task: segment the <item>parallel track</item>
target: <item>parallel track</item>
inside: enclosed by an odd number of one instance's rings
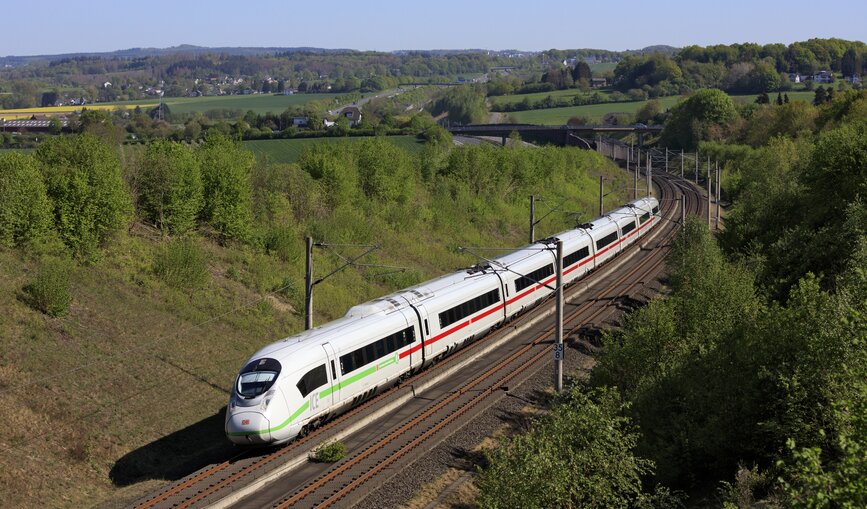
[[[427,441],[438,441],[448,435],[442,431],[476,415],[480,403],[494,394],[507,383],[524,374],[550,356],[550,349],[541,345],[550,342],[553,326],[536,333],[531,341],[451,394],[357,453],[336,465],[313,481],[275,503],[273,507],[306,506],[326,507],[340,501],[350,492],[369,491],[373,488],[359,489]],[[392,391],[386,391],[371,400],[336,418],[301,439],[262,455],[262,451],[248,451],[192,475],[166,490],[138,503],[136,508],[165,507],[183,508],[211,504],[221,496],[233,492],[236,486],[267,472],[271,466],[303,453],[341,427],[348,425],[358,415],[381,403]],[[606,310],[608,306],[602,306],[588,316],[587,312],[593,305],[617,292],[624,293],[623,284],[634,279],[639,272],[644,275],[658,272],[664,260],[664,250],[656,249],[596,296],[596,300],[577,307],[566,319],[567,325],[579,319],[585,324]],[[691,185],[669,175],[657,175],[655,180],[661,191],[661,205],[663,219],[674,222],[680,220],[673,199],[680,192],[686,195],[689,213],[700,213],[704,204]],[[494,335],[495,331],[487,338],[477,341],[428,369],[408,379],[403,385],[410,385],[426,377],[432,377],[452,364],[473,355]],[[666,231],[655,236],[658,245],[666,245],[678,230],[670,225],[659,225],[656,230]],[[520,327],[535,313],[530,312],[513,320],[508,326]],[[628,290],[643,283],[646,277],[627,285]]]

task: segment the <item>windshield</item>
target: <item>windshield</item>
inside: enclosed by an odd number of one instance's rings
[[[263,393],[272,385],[277,376],[276,372],[250,372],[240,375],[237,389],[240,395],[246,398],[251,398]]]
[[[275,382],[281,370],[281,366],[279,362],[274,359],[269,359],[265,358],[256,360],[248,364],[242,369],[238,379],[236,390],[244,398],[253,398],[267,391]]]

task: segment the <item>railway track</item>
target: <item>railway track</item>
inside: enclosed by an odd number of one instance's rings
[[[136,508],[224,506],[239,499],[238,493],[250,491],[287,472],[286,477],[280,481],[279,495],[265,494],[240,504],[259,507],[321,507],[351,505],[348,494],[354,501],[374,490],[411,460],[412,452],[421,453],[434,447],[454,431],[467,423],[505,393],[500,389],[510,384],[515,386],[550,363],[553,325],[544,319],[553,313],[543,305],[409,379],[398,388],[386,391],[300,439],[280,448],[247,451],[191,475],[172,486],[137,503]],[[614,297],[629,293],[659,272],[666,253],[665,248],[647,251],[625,271],[596,291],[595,298],[573,306],[566,316],[566,332],[575,329],[579,324],[591,322],[610,309]],[[377,408],[387,407],[388,401],[398,400],[397,395],[409,401],[402,411],[386,412],[388,425],[366,427],[377,431],[359,440],[349,457],[331,466],[309,464],[305,457],[316,444],[350,435],[359,422],[377,423]],[[661,210],[667,223],[655,229],[650,243],[665,247],[675,235],[679,218],[674,199],[681,194],[686,194],[688,213],[700,213],[704,204],[691,185],[669,175],[657,175],[655,181],[661,192]],[[487,365],[465,371],[477,374],[453,387],[439,387],[439,378],[447,379],[481,356]],[[513,341],[510,349],[494,361],[490,353],[493,346],[514,335],[523,335],[524,341]],[[597,274],[577,282],[567,293],[567,302],[597,283]],[[619,262],[613,261],[599,272],[611,272]],[[426,387],[425,398],[416,397],[417,388]]]

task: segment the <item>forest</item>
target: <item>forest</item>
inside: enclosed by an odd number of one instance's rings
[[[819,104],[750,105],[738,111],[722,91],[708,90],[694,94],[695,104],[683,104],[697,148],[723,164],[723,188],[730,203],[722,233],[714,238],[702,220],[691,220],[683,229],[669,258],[671,294],[631,314],[620,329],[609,332],[589,380],[578,381],[527,434],[508,439],[490,453],[480,481],[482,507],[678,507],[682,506],[751,507],[864,507],[867,502],[867,250],[867,122],[867,93],[852,91]],[[581,471],[582,483],[575,483],[575,471]],[[681,129],[670,122],[665,129]]]

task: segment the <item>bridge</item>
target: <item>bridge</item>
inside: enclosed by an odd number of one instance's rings
[[[467,136],[481,136],[500,137],[504,145],[512,132],[517,132],[523,140],[562,145],[580,146],[586,148],[594,148],[594,139],[598,134],[623,133],[637,133],[640,146],[644,135],[662,132],[663,126],[647,126],[640,124],[628,126],[572,125],[501,124],[472,124],[474,125],[445,126],[450,133]]]

